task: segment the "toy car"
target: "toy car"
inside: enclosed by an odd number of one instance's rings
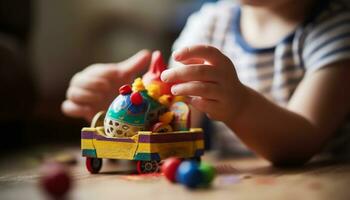
[[[104,113],[99,113],[97,116],[97,121],[93,122],[91,127],[82,128],[81,139],[82,154],[86,159],[86,167],[90,173],[98,173],[102,167],[102,158],[111,159],[137,160],[137,170],[140,174],[158,172],[160,165],[160,161],[169,157],[173,157],[199,159],[203,152],[204,147],[203,136],[203,131],[199,128],[193,128],[188,131],[162,132],[158,133],[147,131],[139,131],[137,135],[131,137],[119,138],[110,138],[105,135],[103,126],[99,126]]]
[[[133,160],[137,161],[137,170],[140,174],[158,172],[161,161],[169,157],[176,157],[186,159],[194,159],[198,160],[204,151],[203,131],[199,128],[190,128],[190,110],[186,103],[171,95],[170,90],[171,86],[161,82],[159,77],[161,72],[166,68],[158,51],[153,54],[151,65],[149,71],[141,78],[136,79],[132,85],[124,85],[119,90],[120,95],[113,101],[107,112],[100,112],[95,115],[90,127],[83,128],[81,132],[81,144],[82,154],[86,159],[86,167],[90,173],[98,173],[102,165],[102,159],[116,159]]]

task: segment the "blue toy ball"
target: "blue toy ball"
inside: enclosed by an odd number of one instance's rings
[[[176,181],[184,185],[189,188],[195,188],[201,184],[202,180],[202,174],[199,169],[199,165],[198,162],[194,161],[183,161],[178,168],[176,175]]]

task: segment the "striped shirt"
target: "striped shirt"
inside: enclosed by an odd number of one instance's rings
[[[255,48],[250,46],[244,39],[240,31],[240,6],[232,1],[220,1],[216,3],[210,3],[206,4],[197,12],[190,16],[185,27],[179,37],[174,43],[173,50],[187,46],[198,44],[204,44],[214,46],[222,51],[225,55],[231,59],[235,66],[239,78],[242,83],[256,90],[270,100],[282,106],[286,105],[298,85],[304,77],[326,66],[341,60],[350,59],[350,11],[348,5],[340,0],[320,0],[318,4],[314,8],[312,13],[291,33],[285,37],[274,46],[266,48]],[[346,142],[345,138],[350,139],[350,129],[338,134],[338,138],[343,138],[338,144]],[[177,65],[172,60],[172,65]],[[342,129],[349,123],[345,123]]]

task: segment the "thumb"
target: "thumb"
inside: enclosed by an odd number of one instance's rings
[[[124,72],[126,76],[128,76],[139,73],[141,71],[147,67],[148,67],[151,60],[151,55],[150,51],[146,50],[142,50],[140,51],[131,57],[126,60],[119,63],[118,65],[123,72]]]

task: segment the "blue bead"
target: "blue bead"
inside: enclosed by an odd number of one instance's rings
[[[195,161],[183,161],[178,168],[176,175],[176,181],[184,185],[189,188],[195,188],[200,185],[200,184],[202,181],[202,175],[199,169],[199,164]]]

